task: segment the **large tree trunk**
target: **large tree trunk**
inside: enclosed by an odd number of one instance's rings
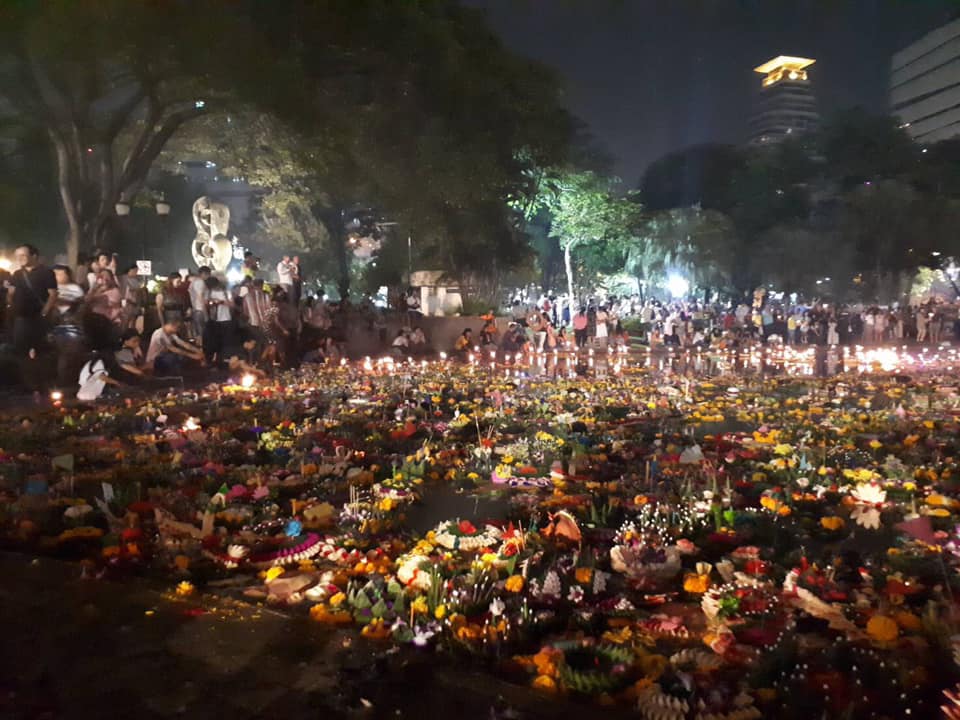
[[[574,307],[575,303],[573,276],[571,250],[571,244],[566,244],[563,249],[564,255],[564,266],[566,275],[568,291],[568,295],[571,309]]]

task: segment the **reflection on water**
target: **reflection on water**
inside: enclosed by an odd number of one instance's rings
[[[844,372],[845,366],[855,367],[858,363],[841,348],[820,347],[797,351],[763,347],[754,349],[735,351],[669,348],[633,353],[587,350],[576,352],[532,353],[506,357],[490,369],[506,377],[555,378],[583,376],[604,377],[620,374],[628,368],[643,368],[657,374],[709,377],[728,374],[761,377],[784,375],[805,376],[829,376]]]

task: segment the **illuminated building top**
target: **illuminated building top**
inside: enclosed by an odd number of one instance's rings
[[[766,75],[761,84],[766,87],[783,80],[798,81],[807,81],[807,73],[805,69],[816,62],[814,59],[780,55],[753,69],[754,71]]]

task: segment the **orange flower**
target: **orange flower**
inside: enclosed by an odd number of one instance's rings
[[[884,615],[873,615],[867,624],[866,630],[871,639],[879,643],[887,643],[891,642],[897,638],[899,634],[899,629],[897,623],[892,619]]]
[[[578,583],[584,584],[588,584],[591,582],[593,575],[593,569],[586,567],[578,567],[575,571],[575,578]]]
[[[821,518],[820,523],[823,528],[830,531],[835,531],[843,528],[845,523],[843,518],[835,516]]]
[[[706,592],[710,587],[709,575],[701,575],[694,573],[688,573],[685,575],[683,587],[686,592],[700,594]]]
[[[557,688],[555,680],[551,677],[544,675],[539,675],[533,682],[533,688],[547,692],[556,692]]]
[[[524,578],[519,575],[513,575],[506,580],[505,589],[510,592],[517,593],[521,592],[524,586]]]

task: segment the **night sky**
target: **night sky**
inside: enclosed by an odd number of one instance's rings
[[[614,160],[614,170],[628,186],[635,186],[647,164],[669,151],[693,144],[711,141],[743,142],[752,94],[761,77],[751,69],[777,55],[800,55],[818,60],[809,70],[822,114],[858,105],[877,112],[885,112],[890,55],[960,12],[959,0],[766,0],[464,0],[465,4],[486,9],[490,25],[512,49],[553,67],[564,81],[570,110],[588,124],[589,130]]]

